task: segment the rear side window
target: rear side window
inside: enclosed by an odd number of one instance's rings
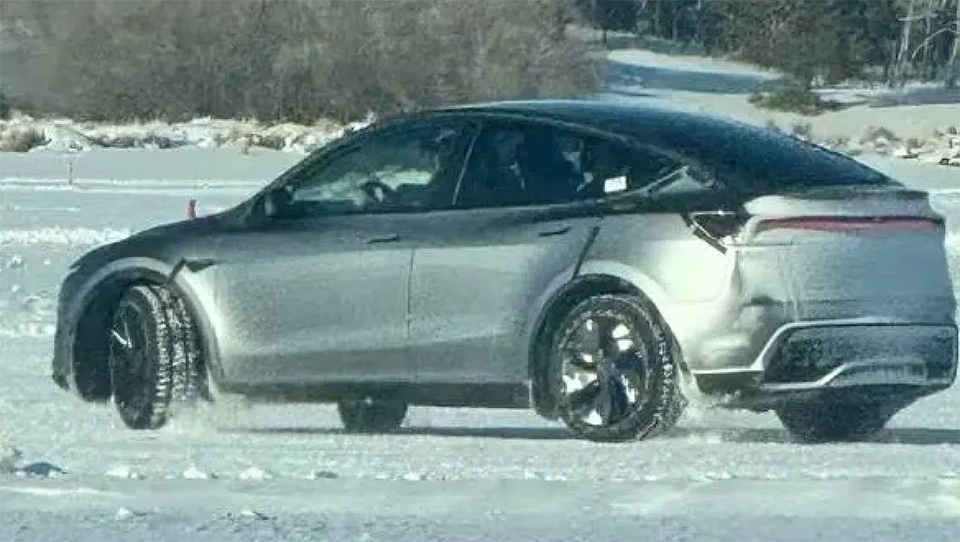
[[[681,167],[676,160],[656,151],[629,147],[617,141],[550,126],[529,123],[488,121],[473,146],[456,199],[456,205],[462,207],[494,207],[560,204],[603,197],[639,189],[659,183],[685,188],[671,179]]]
[[[739,192],[768,193],[807,187],[846,185],[881,185],[898,184],[894,180],[848,157],[835,153],[824,148],[786,135],[755,128],[733,125],[714,127],[687,135],[688,143],[692,148],[687,150],[692,152],[700,162],[715,169],[728,186]]]

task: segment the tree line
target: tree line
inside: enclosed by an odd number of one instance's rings
[[[591,53],[592,44],[566,31],[572,25],[624,31],[650,43],[711,54],[725,54],[781,70],[805,87],[859,77],[892,84],[918,79],[956,86],[960,75],[960,0],[236,0],[225,2],[206,0],[22,0],[0,3],[0,116],[11,107],[81,119],[111,120],[156,119],[180,120],[200,116],[310,122],[319,118],[354,119],[371,112],[386,114],[440,104],[489,99],[578,96],[596,90],[602,79],[602,64]]]
[[[505,98],[577,95],[597,87],[598,69],[583,42],[569,39],[557,29],[566,2],[558,0],[135,0],[24,0],[0,3],[0,88],[14,106],[49,114],[100,120],[162,119],[180,120],[201,116],[311,122],[320,118],[357,119],[371,112],[384,114],[444,103]]]
[[[940,81],[954,87],[960,77],[960,0],[575,0],[579,11],[596,27],[606,31],[619,30],[690,46],[708,54],[732,54],[761,65],[782,70],[807,87],[817,81],[831,83],[850,78],[867,78],[890,84],[901,84],[908,80]]]

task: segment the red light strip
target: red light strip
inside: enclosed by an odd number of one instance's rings
[[[834,232],[891,231],[905,231],[928,232],[938,231],[939,224],[931,219],[912,217],[798,217],[790,218],[765,220],[758,226],[757,233],[777,229],[795,229],[811,231]]]

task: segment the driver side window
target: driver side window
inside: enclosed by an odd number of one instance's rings
[[[290,195],[293,204],[302,208],[307,215],[418,211],[449,207],[463,162],[463,148],[469,125],[462,122],[444,122],[391,131],[365,140],[311,172],[293,186]]]

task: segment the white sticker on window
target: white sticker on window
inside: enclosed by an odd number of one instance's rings
[[[604,180],[604,192],[607,193],[619,192],[623,191],[627,189],[627,180],[626,176],[618,176],[620,177],[615,177]]]

